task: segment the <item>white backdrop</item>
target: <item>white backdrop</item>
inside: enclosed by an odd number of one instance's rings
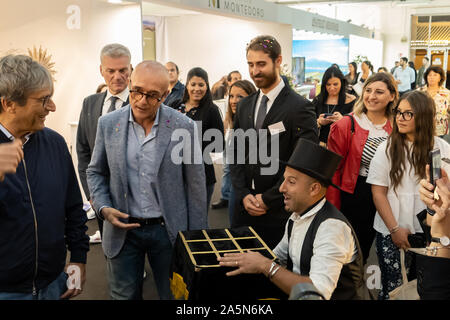
[[[383,66],[383,42],[379,40],[370,39],[352,35],[350,35],[349,40],[349,62],[353,61],[357,55],[367,56],[368,60],[372,63],[375,73],[379,67]],[[360,70],[360,66],[358,66],[358,70]],[[389,69],[389,66],[385,66]]]

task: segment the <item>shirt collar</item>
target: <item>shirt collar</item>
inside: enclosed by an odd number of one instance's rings
[[[325,196],[324,198],[314,205],[308,210],[304,212],[301,216],[297,213],[295,212],[291,215],[290,219],[294,221],[305,219],[312,216],[322,209],[322,208],[325,204],[326,200]]]
[[[154,121],[153,126],[157,126],[159,123],[159,116],[161,107],[158,107],[157,113]],[[135,122],[134,117],[132,113],[132,109],[130,106],[130,109],[129,122],[136,123],[136,120]]]
[[[14,141],[15,139],[15,138],[0,122],[0,129],[5,135],[9,140]],[[30,138],[32,134],[33,133],[29,133],[24,136],[25,140],[24,144],[27,143]]]
[[[285,86],[284,80],[280,77],[280,80],[276,87],[275,86],[272,90],[265,94],[261,91],[260,92],[260,96],[261,98],[264,94],[269,100],[269,101],[273,102]]]
[[[123,91],[118,94],[114,95],[115,96],[119,98],[122,102],[126,102],[127,99],[129,95],[129,90],[127,86]],[[113,95],[113,93],[112,95],[108,89],[106,94],[105,101],[108,101]]]

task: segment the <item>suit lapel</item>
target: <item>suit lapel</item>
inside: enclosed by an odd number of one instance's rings
[[[290,90],[290,89],[286,83],[285,86],[278,95],[272,105],[265,117],[263,123],[262,128],[264,128],[268,126],[275,115],[278,115],[280,110],[279,109],[280,105],[282,105],[284,101]]]
[[[250,98],[249,103],[249,108],[247,108],[248,112],[246,115],[246,121],[248,121],[248,125],[247,128],[255,128],[255,113],[256,105],[260,92],[260,90],[259,90]]]
[[[106,92],[102,93],[104,94],[98,95],[98,96],[93,106],[91,111],[91,115],[89,116],[92,123],[91,122],[91,127],[96,129],[97,127],[98,118],[102,115],[102,111],[104,102],[106,96]],[[95,129],[95,131],[94,134],[96,131]]]
[[[164,109],[170,107],[165,107],[161,105],[159,110],[160,114],[159,115],[159,119],[158,130],[156,138],[156,145],[155,168],[155,172],[159,172],[159,168],[167,148],[171,140],[171,136],[173,131],[173,126],[174,124],[169,113]]]
[[[121,174],[121,178],[125,191],[128,187],[127,176],[127,165],[126,156],[127,158],[128,132],[129,123],[130,107],[128,106],[120,109],[119,117],[113,123],[114,146],[118,146],[114,148],[118,162],[119,170]],[[122,148],[119,146],[123,146]]]

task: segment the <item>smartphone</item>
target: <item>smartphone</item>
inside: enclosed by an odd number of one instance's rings
[[[436,185],[436,180],[440,179],[441,177],[441,156],[440,151],[439,149],[435,149],[431,151],[430,151],[429,155],[430,175],[430,183],[432,183],[435,187]]]
[[[332,113],[324,113],[324,118],[326,118],[330,116],[334,116],[333,115]]]

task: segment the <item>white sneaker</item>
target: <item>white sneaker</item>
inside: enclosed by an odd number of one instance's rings
[[[100,231],[98,230],[91,236],[90,237],[90,243],[101,243],[101,238]]]
[[[92,219],[96,218],[96,216],[94,210],[92,210],[92,208],[88,210],[87,213],[87,218],[88,220],[92,220]]]

